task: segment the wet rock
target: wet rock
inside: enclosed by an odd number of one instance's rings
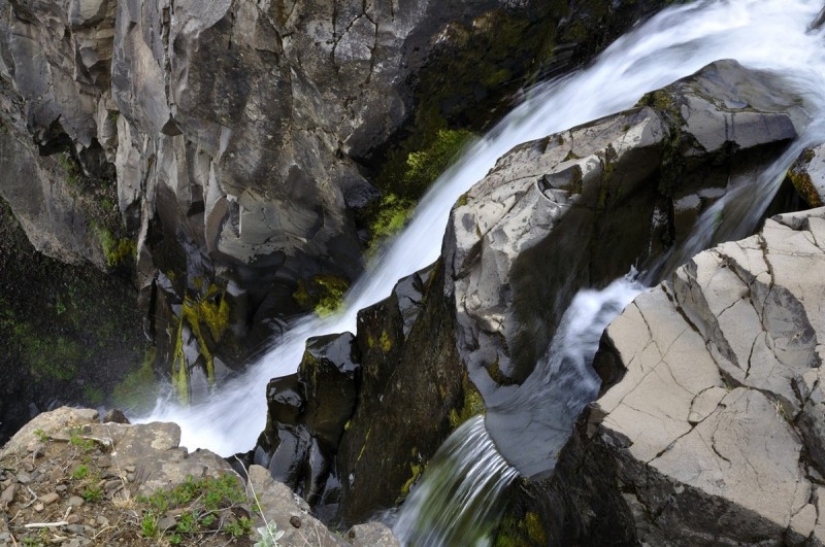
[[[355,547],[401,547],[398,539],[394,536],[391,530],[381,523],[373,522],[354,526],[347,533],[347,540]]]
[[[332,459],[341,436],[355,406],[360,369],[354,336],[349,333],[310,338],[302,361],[296,374],[272,380],[267,389],[269,423],[261,436],[255,454],[255,462],[266,465],[275,478],[297,490],[311,503],[318,502],[332,467]]]
[[[788,172],[788,176],[799,194],[812,207],[818,207],[825,204],[825,144],[806,149],[800,156]]]
[[[825,208],[769,219],[760,234],[738,242],[726,243],[700,254],[658,286],[638,297],[607,329],[603,347],[624,370],[624,376],[598,399],[580,420],[577,433],[563,452],[557,475],[567,491],[560,490],[570,509],[566,526],[569,544],[600,544],[609,538],[613,541],[677,545],[717,545],[721,543],[782,544],[789,537],[800,544],[821,544],[823,540],[816,511],[822,464],[823,398],[819,385],[822,358],[819,340],[825,333],[825,324],[818,310],[824,294],[818,273],[825,265]],[[573,514],[586,503],[592,503],[588,514]]]
[[[759,166],[765,166],[796,134],[795,125],[806,121],[790,93],[783,93],[778,81],[726,61],[712,64],[697,74],[641,99],[639,108],[536,141],[519,145],[500,159],[494,169],[457,202],[448,225],[444,253],[448,279],[447,297],[455,299],[459,346],[474,381],[486,395],[509,381],[521,382],[544,351],[573,295],[583,286],[601,286],[629,271],[632,265],[657,272],[664,267],[659,258],[685,240],[699,214],[739,180],[751,180]]]

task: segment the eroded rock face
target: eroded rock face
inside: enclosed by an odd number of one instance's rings
[[[627,272],[633,264],[654,274],[669,267],[661,258],[676,249],[692,231],[697,215],[741,180],[748,180],[796,135],[795,125],[805,122],[791,96],[782,94],[778,81],[744,69],[735,62],[719,62],[705,68],[696,75],[643,98],[639,108],[540,140],[520,145],[499,160],[494,170],[459,201],[450,218],[444,253],[448,277],[447,296],[455,299],[459,346],[476,383],[485,392],[495,389],[495,385],[524,379],[547,346],[570,299],[580,287],[600,287]]]
[[[5,3],[0,10],[0,160],[17,175],[0,180],[0,193],[11,205],[38,249],[62,260],[112,266],[97,226],[99,210],[80,206],[86,190],[73,191],[66,179],[71,175],[54,154],[88,178],[105,182],[107,209],[115,207],[124,218],[108,231],[137,247],[137,274],[147,333],[160,343],[159,358],[183,384],[192,381],[193,368],[202,367],[206,380],[181,396],[186,400],[244,358],[243,344],[256,344],[280,329],[279,319],[305,309],[293,296],[301,281],[328,275],[345,284],[361,272],[361,247],[352,214],[378,196],[368,179],[384,160],[386,150],[411,133],[425,140],[446,127],[484,127],[507,93],[518,89],[527,73],[558,71],[586,59],[638,19],[662,4],[658,1],[613,5],[584,1],[566,5],[498,0],[447,2],[229,2],[115,0],[24,0]],[[230,308],[218,318],[181,313],[202,301]]]
[[[663,545],[766,544],[821,545],[825,537],[822,515],[823,439],[822,338],[825,333],[820,304],[825,294],[819,273],[825,265],[825,209],[781,216],[767,221],[761,233],[742,241],[724,244],[700,254],[662,283],[639,297],[606,330],[604,351],[625,370],[624,377],[597,400],[582,419],[574,440],[565,448],[557,474],[566,487],[559,490],[570,504],[566,531],[572,544],[602,544],[609,536],[615,544],[641,543]],[[589,513],[572,514],[589,499],[594,504]],[[589,488],[587,474],[595,476]]]
[[[354,523],[401,502],[445,437],[463,420],[482,409],[477,393],[469,382],[457,356],[452,316],[443,298],[443,274],[439,266],[401,279],[389,298],[359,312],[357,336],[348,333],[310,340],[298,373],[271,381],[268,387],[268,424],[250,458],[256,463],[267,467],[274,477],[293,487],[325,518]]]

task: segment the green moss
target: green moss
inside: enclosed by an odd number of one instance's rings
[[[69,186],[77,188],[82,184],[84,177],[84,173],[80,164],[72,154],[68,152],[64,152],[56,155],[57,162],[63,171],[65,180]]]
[[[450,424],[454,430],[471,418],[486,411],[486,406],[480,393],[465,373],[462,382],[463,401],[460,408],[451,410],[449,416]]]
[[[663,112],[671,111],[676,107],[672,96],[664,90],[657,90],[643,95],[641,99],[637,102],[637,106],[648,106]]]
[[[136,252],[136,245],[134,241],[128,238],[122,238],[116,237],[108,228],[93,220],[91,224],[92,229],[100,244],[108,267],[116,267],[130,264],[134,261]]]
[[[305,310],[313,309],[318,316],[325,316],[336,312],[342,304],[344,296],[349,287],[348,281],[340,277],[332,275],[317,275],[305,280],[299,280],[297,289],[293,294],[293,299]]]
[[[812,207],[819,207],[823,205],[822,201],[816,188],[809,174],[801,168],[795,167],[788,171],[787,175],[794,187],[802,198]]]
[[[496,536],[495,547],[512,547],[543,546],[548,544],[547,533],[539,515],[537,513],[528,511],[521,519],[511,515],[506,516],[501,522]]]
[[[83,396],[86,403],[92,405],[96,406],[102,404],[105,399],[105,395],[103,391],[100,387],[89,385],[85,385],[83,391]]]

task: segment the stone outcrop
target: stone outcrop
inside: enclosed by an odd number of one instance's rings
[[[517,147],[502,158],[488,176],[460,199],[451,216],[443,256],[431,274],[417,274],[401,281],[389,299],[359,313],[357,334],[312,340],[297,375],[271,381],[268,392],[269,422],[252,457],[326,511],[351,522],[400,502],[445,437],[470,415],[505,404],[519,387],[514,385],[542,355],[572,295],[581,287],[605,284],[627,272],[634,263],[656,274],[665,268],[664,261],[684,241],[698,215],[737,182],[776,158],[805,121],[793,96],[781,93],[777,81],[731,62],[721,62],[646,98],[635,109]],[[310,392],[335,392],[338,421],[321,420],[316,410],[329,397],[313,401]],[[491,430],[494,439],[508,423],[501,419]],[[340,345],[349,349],[331,352],[344,358],[332,358],[323,352]],[[339,374],[354,369],[354,376]]]
[[[790,142],[805,119],[791,95],[782,92],[781,84],[770,76],[746,70],[733,61],[714,63],[695,75],[641,98],[638,108],[517,147],[498,160],[497,166],[459,201],[450,218],[444,249],[448,297],[455,300],[459,347],[474,381],[485,395],[507,381],[522,382],[547,347],[572,296],[582,287],[601,287],[627,272],[634,265],[654,276],[668,266],[662,258],[675,253],[688,236],[702,211],[742,180],[749,180]]]
[[[298,373],[270,381],[268,388],[268,423],[249,459],[268,468],[273,475],[296,489],[323,517],[351,523],[366,519],[379,510],[391,508],[400,503],[442,442],[464,419],[482,410],[481,400],[466,375],[456,354],[454,325],[443,297],[443,270],[437,265],[434,270],[421,271],[399,281],[390,298],[359,312],[357,335],[346,334],[310,339]]]
[[[581,416],[575,436],[563,451],[557,472],[560,495],[566,500],[565,544],[735,545],[822,545],[825,540],[823,514],[825,463],[823,452],[825,421],[821,342],[825,329],[820,311],[825,294],[820,273],[825,264],[825,208],[779,216],[767,221],[760,234],[741,241],[722,244],[693,258],[661,284],[638,297],[607,329],[599,357],[619,368],[624,375]]]
[[[274,481],[266,469],[254,465],[240,479],[228,462],[210,451],[200,450],[190,453],[179,445],[181,429],[174,423],[155,423],[136,425],[109,422],[100,424],[96,410],[62,408],[39,415],[23,427],[0,451],[0,511],[16,518],[0,520],[0,545],[18,545],[26,539],[61,537],[54,542],[78,544],[114,544],[126,538],[130,545],[157,545],[177,536],[177,542],[201,545],[226,545],[227,537],[250,542],[260,540],[259,533],[247,525],[246,531],[222,528],[229,522],[244,516],[260,528],[266,523],[280,531],[279,545],[310,545],[322,547],[357,545],[396,547],[399,543],[387,528],[375,522],[356,526],[343,537],[332,532],[310,514],[308,505],[285,485]],[[213,508],[222,521],[216,527],[199,534],[187,519],[187,513],[196,514],[198,500],[187,500],[192,506],[184,510],[174,507],[185,497],[162,497],[183,485],[193,488],[202,481],[222,490],[220,495],[233,497],[231,506]],[[159,536],[153,536],[147,523],[156,520]],[[52,524],[25,528],[24,524],[45,523]],[[154,499],[166,499],[168,510]]]

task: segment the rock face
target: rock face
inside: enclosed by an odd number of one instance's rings
[[[636,109],[517,147],[499,160],[492,172],[461,199],[451,215],[444,247],[448,297],[455,300],[459,347],[474,381],[486,394],[502,383],[523,381],[545,349],[573,295],[581,287],[600,287],[625,273],[634,265],[655,275],[668,265],[661,260],[684,242],[699,214],[740,180],[748,180],[796,135],[795,123],[805,123],[792,98],[770,76],[747,71],[734,62],[717,62],[691,77],[644,97]]]
[[[818,207],[825,204],[825,144],[805,150],[788,173],[789,177],[799,193],[811,207]]]
[[[320,547],[336,547],[350,544],[395,547],[400,545],[387,528],[377,523],[367,523],[353,528],[344,540],[310,515],[308,505],[283,484],[275,482],[265,468],[253,465],[244,475],[247,487],[227,462],[212,452],[201,450],[190,453],[179,446],[180,428],[174,423],[128,424],[99,422],[96,410],[62,408],[40,415],[25,426],[0,450],[0,507],[5,512],[13,511],[19,518],[14,522],[0,521],[0,545],[13,545],[15,537],[22,541],[48,536],[36,527],[27,529],[23,525],[38,522],[54,523],[45,530],[77,543],[114,544],[126,538],[130,545],[158,545],[177,536],[177,542],[209,546],[226,545],[227,538],[249,546],[261,536],[248,525],[232,531],[224,525],[244,515],[260,527],[266,522],[281,532],[280,545],[316,545]],[[187,507],[176,507],[185,497],[181,484],[194,489],[201,483],[224,487],[209,494],[232,498],[230,508],[219,505],[212,509],[222,520],[215,527],[196,531],[200,521],[188,519],[203,509],[198,499],[186,501]],[[149,522],[157,522],[158,536],[152,535]],[[166,500],[168,510],[154,500]],[[177,497],[163,493],[178,492]]]
[[[696,217],[734,182],[772,161],[796,134],[795,123],[805,123],[792,96],[783,95],[769,76],[748,71],[733,62],[720,62],[681,82],[645,98],[637,108],[542,140],[521,145],[502,158],[494,170],[460,200],[452,213],[442,259],[432,272],[401,280],[390,299],[360,312],[357,334],[312,340],[298,375],[272,381],[268,390],[269,422],[251,458],[307,496],[319,510],[350,522],[399,503],[445,437],[466,418],[488,407],[488,417],[518,393],[519,363],[536,363],[571,296],[579,287],[606,284],[636,265],[651,268],[652,276],[667,267],[664,261],[688,234]],[[334,400],[338,422],[324,420],[316,410]],[[513,423],[487,421],[494,439]],[[512,436],[499,436],[514,447],[531,445],[512,443]],[[336,393],[314,400],[310,393]],[[721,131],[729,140],[715,138],[714,131]],[[344,370],[355,370],[352,377],[340,374]]]
[[[575,437],[564,451],[556,474],[565,486],[558,491],[567,499],[566,544],[736,545],[822,545],[825,537],[822,518],[825,426],[821,339],[825,328],[820,310],[825,293],[819,273],[825,264],[825,208],[782,216],[767,221],[760,234],[738,242],[724,244],[699,254],[660,285],[640,296],[607,328],[601,357],[620,366],[625,376],[602,395],[580,420]],[[577,513],[586,503],[593,503],[589,511]]]
[[[268,387],[268,424],[251,456],[253,462],[267,467],[274,476],[296,489],[323,517],[354,524],[379,510],[390,509],[402,500],[444,438],[464,419],[482,410],[481,401],[461,366],[455,348],[455,334],[451,316],[443,298],[443,272],[437,265],[435,270],[416,273],[399,281],[390,298],[359,312],[357,336],[347,334],[311,339],[297,374],[273,380]]]
[[[370,180],[390,149],[411,134],[420,148],[446,127],[483,126],[505,94],[519,88],[527,74],[560,70],[590,57],[608,40],[663,3],[659,0],[609,6],[588,1],[559,5],[536,1],[483,0],[387,2],[240,2],[73,0],[19,0],[0,6],[0,159],[5,171],[16,175],[0,180],[0,194],[10,205],[37,249],[61,260],[113,267],[112,241],[131,265],[134,254],[146,332],[159,342],[158,360],[178,379],[184,401],[195,394],[189,384],[197,367],[210,384],[244,359],[247,350],[280,329],[279,319],[305,309],[295,294],[301,283],[324,277],[344,286],[361,271],[361,247],[353,216],[378,195]],[[117,214],[102,223],[102,210]]]

